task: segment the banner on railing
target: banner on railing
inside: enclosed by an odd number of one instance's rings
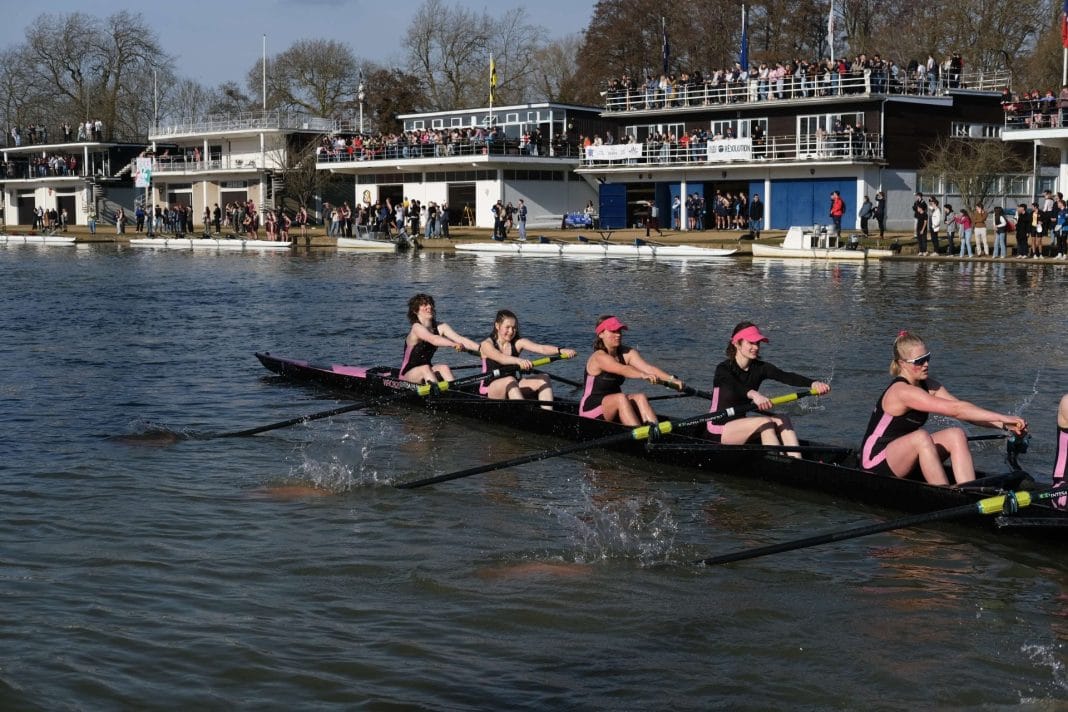
[[[708,161],[715,162],[738,160],[748,161],[752,159],[752,138],[737,138],[735,139],[718,139],[708,142]]]
[[[643,148],[642,144],[636,143],[620,144],[590,146],[585,148],[587,161],[608,161],[634,159],[641,159],[643,154]]]
[[[135,169],[135,187],[140,188],[145,188],[150,187],[151,183],[152,167],[152,158],[136,158]]]

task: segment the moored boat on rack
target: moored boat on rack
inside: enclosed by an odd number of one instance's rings
[[[251,240],[240,238],[217,238],[211,237],[191,238],[181,237],[145,237],[129,239],[129,245],[139,247],[148,247],[164,249],[223,250],[287,250],[293,245],[292,241]]]
[[[49,245],[71,245],[75,244],[75,238],[71,236],[65,236],[50,234],[30,234],[26,235],[10,234],[0,234],[0,243],[9,244],[26,244]]]
[[[554,241],[546,239],[533,241],[504,241],[461,243],[455,245],[455,249],[462,252],[544,257],[648,258],[724,258],[735,254],[737,249],[706,248],[688,245],[653,244],[639,239],[630,244],[616,243],[604,241],[569,242],[560,240]]]
[[[1025,473],[1017,469],[1001,474],[979,474],[980,479],[966,487],[938,487],[919,481],[875,474],[859,470],[853,449],[811,442],[802,442],[800,459],[758,446],[724,446],[702,437],[703,429],[688,433],[668,433],[650,441],[622,440],[612,447],[660,465],[691,469],[699,479],[710,479],[718,475],[764,480],[906,512],[926,513],[970,503],[1004,490],[1039,486]],[[553,411],[541,409],[535,401],[489,400],[469,390],[448,390],[425,397],[415,394],[415,385],[399,380],[396,369],[388,367],[366,367],[311,362],[260,353],[255,355],[268,370],[287,378],[350,393],[371,401],[384,398],[429,410],[477,419],[527,432],[581,441],[625,433],[630,429],[622,425],[579,417],[576,402],[557,399]],[[1068,539],[1068,514],[1041,501],[1012,515],[973,517],[963,521],[989,529],[1032,535],[1048,539]],[[411,397],[396,400],[403,391],[411,391]]]
[[[782,245],[771,245],[754,242],[751,247],[753,257],[798,258],[835,260],[856,260],[875,259],[892,256],[893,252],[888,249],[865,248],[859,244],[859,240],[855,241],[850,240],[845,246],[831,246],[831,240],[835,238],[817,230],[807,231],[800,227],[790,227]]]
[[[338,249],[350,249],[377,252],[394,252],[400,250],[405,250],[411,247],[411,242],[407,236],[402,234],[394,237],[373,237],[369,235],[354,237],[337,237],[337,245]]]

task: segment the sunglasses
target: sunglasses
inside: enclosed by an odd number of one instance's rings
[[[913,359],[903,359],[904,362],[920,367],[927,364],[931,358],[931,352],[926,353]]]

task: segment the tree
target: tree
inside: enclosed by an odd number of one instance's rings
[[[431,104],[426,93],[426,87],[416,76],[399,69],[390,69],[372,66],[365,76],[365,131],[369,132],[396,133],[402,130],[402,123],[397,117],[401,114],[428,110]]]
[[[54,120],[74,122],[99,119],[103,122],[107,139],[134,138],[146,134],[152,119],[152,83],[154,71],[170,71],[171,59],[163,53],[155,34],[140,14],[121,11],[101,20],[79,12],[62,15],[41,15],[28,27],[26,41],[28,69],[38,80],[34,83],[50,94]]]
[[[951,185],[962,198],[964,205],[990,204],[989,198],[994,195],[998,185],[998,180],[1007,174],[1030,172],[1030,168],[1019,155],[1017,146],[1003,141],[946,137],[942,137],[923,151],[921,173],[942,178],[948,192]]]
[[[489,102],[489,74],[490,56],[494,59],[498,76],[497,104],[517,101],[528,95],[527,86],[532,76],[533,57],[541,46],[544,29],[526,22],[525,12],[521,7],[498,18],[476,13],[462,6],[448,7],[440,0],[426,0],[414,16],[401,44],[407,53],[407,69],[424,84],[429,110],[446,110],[458,107],[483,106]]]
[[[272,109],[296,109],[321,117],[350,117],[357,104],[357,92],[360,70],[357,60],[348,46],[336,41],[314,39],[298,41],[267,63],[267,108]],[[263,74],[263,62],[260,58],[248,73],[248,86],[254,95],[261,91]]]
[[[578,34],[565,37],[548,43],[535,53],[531,67],[532,75],[528,83],[531,97],[537,100],[565,103],[584,103],[589,100],[586,83],[578,72],[577,60],[582,40]]]

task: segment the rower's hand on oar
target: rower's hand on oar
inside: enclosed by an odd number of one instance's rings
[[[827,383],[818,381],[812,382],[811,388],[819,395],[825,395],[830,392],[831,386]]]
[[[752,402],[756,405],[757,409],[762,411],[771,409],[774,405],[771,400],[754,389],[750,391],[747,395]],[[814,385],[812,389],[816,389]]]
[[[1021,436],[1026,435],[1028,427],[1026,421],[1020,417],[1011,417],[1005,419],[1002,424],[1003,429],[1011,432],[1017,436]]]
[[[521,371],[529,371],[533,369],[533,366],[531,360],[525,359],[519,359],[517,363]]]
[[[577,354],[576,350],[568,348],[563,348],[558,350],[559,354],[562,358],[567,359],[575,358]]]

